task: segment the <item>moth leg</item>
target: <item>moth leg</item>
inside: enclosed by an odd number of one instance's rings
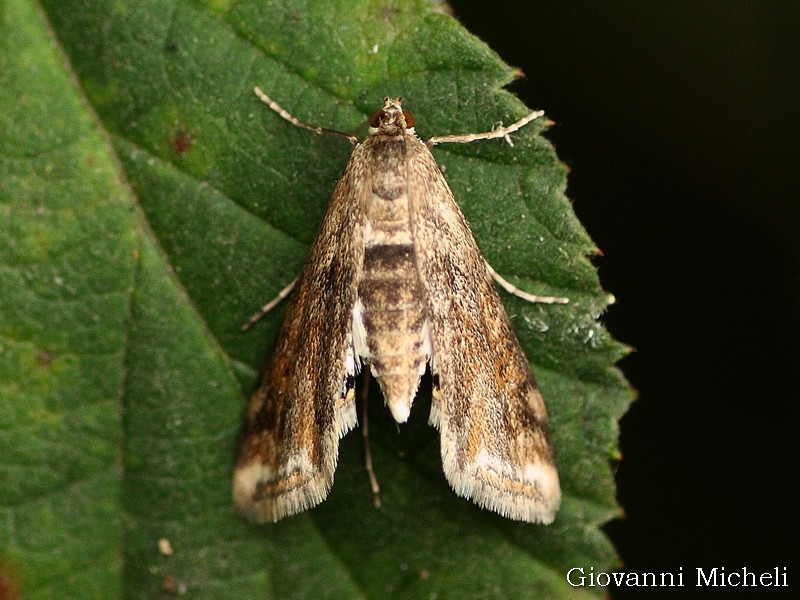
[[[284,119],[294,125],[311,131],[320,135],[330,135],[346,139],[354,145],[358,144],[360,141],[358,137],[350,134],[309,124],[298,119],[292,115],[278,104],[262,91],[259,87],[255,87],[254,91],[260,100],[266,104],[275,112]]]
[[[485,266],[494,280],[505,290],[515,296],[532,303],[557,304],[565,304],[569,302],[569,298],[563,297],[541,296],[528,293],[515,286],[497,273],[487,261]]]
[[[510,135],[508,133],[504,136],[504,140],[510,147],[514,147],[514,144],[512,139]],[[494,131],[495,130],[503,127],[503,124],[501,120],[494,125],[493,130]]]
[[[544,115],[544,111],[534,111],[507,127],[500,127],[491,131],[479,133],[436,136],[430,138],[424,143],[430,148],[437,144],[444,143],[467,143],[480,140],[491,139],[504,138],[508,139],[509,134],[518,130],[530,122]]]
[[[363,384],[361,388],[362,414],[361,432],[364,445],[365,467],[369,478],[374,500],[374,504],[375,508],[381,508],[380,492],[380,488],[374,471],[370,444],[369,440],[368,419],[368,413],[369,379],[369,369],[364,369]]]
[[[242,325],[241,330],[244,331],[248,329],[290,294],[297,282],[297,277],[285,287],[279,291],[277,295],[254,314]]]

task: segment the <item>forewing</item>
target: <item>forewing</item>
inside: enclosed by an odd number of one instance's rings
[[[285,320],[261,375],[260,382],[250,401],[238,447],[234,483],[234,501],[240,512],[256,522],[274,521],[318,504],[325,498],[331,486],[338,457],[338,439],[355,425],[354,381],[356,366],[352,345],[352,309],[355,302],[364,251],[364,198],[370,184],[368,174],[359,160],[361,146],[354,150],[347,168],[337,184],[327,211],[290,301]]]
[[[544,403],[533,375],[469,227],[430,152],[420,142],[408,156],[409,189],[413,191],[411,215],[419,269],[432,334],[434,389],[430,423],[440,428],[442,458],[446,477],[457,493],[507,517],[520,521],[550,523],[560,503],[560,492]]]

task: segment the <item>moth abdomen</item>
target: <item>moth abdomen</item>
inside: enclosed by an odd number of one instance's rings
[[[386,401],[396,421],[406,422],[430,351],[430,344],[425,342],[426,318],[421,288],[415,262],[414,245],[403,240],[398,243],[374,243],[366,247],[362,276],[358,291],[360,310],[366,341],[366,351],[363,355],[380,386]],[[381,223],[374,223],[372,231],[377,234],[381,229]]]

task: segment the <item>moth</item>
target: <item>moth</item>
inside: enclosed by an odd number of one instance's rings
[[[535,112],[508,127],[484,133],[434,137],[424,142],[415,135],[413,115],[402,109],[401,99],[385,98],[384,106],[369,118],[369,135],[364,139],[300,122],[256,87],[256,95],[285,120],[312,131],[345,137],[355,145],[346,168],[338,182],[302,272],[296,281],[285,320],[250,401],[238,445],[233,485],[234,504],[245,517],[257,522],[275,521],[319,504],[330,492],[337,463],[339,439],[356,425],[355,380],[361,369],[368,366],[396,423],[407,421],[422,376],[429,367],[433,383],[430,424],[440,430],[444,474],[456,493],[506,517],[519,521],[551,523],[560,504],[560,489],[544,401],[492,280],[532,301],[556,303],[567,299],[526,295],[496,274],[484,259],[462,213],[429,148],[438,143],[504,138],[544,113]]]

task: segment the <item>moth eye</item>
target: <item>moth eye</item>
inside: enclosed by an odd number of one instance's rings
[[[369,118],[369,123],[370,127],[376,128],[380,126],[380,119],[383,113],[383,110],[379,110],[372,113],[372,114]]]
[[[402,111],[405,118],[407,128],[411,128],[414,127],[415,123],[415,119],[414,115],[410,112],[406,111]]]

